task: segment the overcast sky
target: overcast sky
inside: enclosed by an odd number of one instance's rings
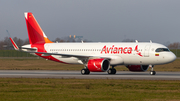
[[[24,15],[24,12],[32,12],[43,30],[50,40],[53,40],[58,37],[62,38],[71,35],[77,35],[82,36],[86,39],[93,41],[112,42],[116,42],[121,41],[125,39],[136,39],[140,41],[147,41],[151,40],[154,42],[162,43],[171,42],[180,42],[180,0],[0,0],[0,40],[4,39],[7,35],[5,30],[8,30],[12,37],[16,37],[24,39],[28,38],[27,32]]]

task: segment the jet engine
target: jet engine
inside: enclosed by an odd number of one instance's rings
[[[104,72],[108,70],[109,70],[110,66],[110,64],[109,60],[105,59],[101,58],[103,59],[90,59],[87,64],[88,70],[92,72]]]
[[[127,65],[126,67],[130,70],[128,71],[139,72],[144,72],[148,70],[149,66],[150,65]]]

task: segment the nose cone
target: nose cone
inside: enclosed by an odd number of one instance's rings
[[[167,57],[169,63],[170,63],[176,60],[176,55],[174,53],[170,52],[170,53]]]

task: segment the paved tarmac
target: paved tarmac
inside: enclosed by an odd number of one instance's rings
[[[106,73],[108,72],[92,72],[88,75],[81,75],[80,71],[54,71],[36,70],[0,70],[0,77],[3,78],[65,78],[63,79],[68,78],[85,79],[126,79],[143,80],[180,80],[180,72],[156,72],[156,75],[150,75],[149,72],[139,72],[121,71],[116,71],[118,72],[114,75],[110,75]]]

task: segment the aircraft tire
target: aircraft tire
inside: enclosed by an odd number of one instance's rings
[[[150,71],[151,76],[152,75],[156,75],[156,72],[154,71]]]
[[[113,73],[111,74],[116,74],[116,69],[113,69]]]
[[[90,71],[87,69],[82,69],[81,72],[82,75],[86,75],[90,74]]]
[[[107,70],[108,74],[116,74],[116,69],[111,69],[111,67],[108,71]]]
[[[86,73],[87,75],[91,73],[90,72],[87,68],[86,70]]]

